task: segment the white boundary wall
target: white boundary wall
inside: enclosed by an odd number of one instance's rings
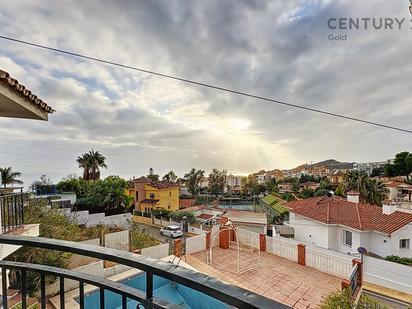
[[[121,231],[113,233],[105,234],[105,242],[104,240],[105,247],[129,251],[129,230],[123,230],[125,231]]]
[[[67,208],[65,209],[61,209],[61,211],[66,213],[68,216],[72,216],[79,224],[83,224],[87,227],[95,226],[97,225],[116,226],[124,228],[129,228],[132,221],[132,217],[131,213],[127,213],[109,216],[107,216],[103,213],[89,214],[89,211],[85,210],[86,211],[76,211],[72,212]]]
[[[84,273],[90,274],[95,276],[103,278],[107,278],[126,271],[132,268],[124,265],[116,265],[112,267],[108,268],[104,268],[104,261],[97,261],[97,262],[86,265],[73,269],[73,271],[78,271]],[[52,284],[46,286],[46,295],[53,295],[58,293],[60,287],[58,280]],[[65,292],[75,289],[79,287],[78,281],[67,279],[65,279]]]
[[[274,237],[266,236],[266,248],[267,252],[277,255],[296,262],[298,261],[298,246],[296,246],[302,242],[300,242],[292,239],[286,238],[279,236]]]
[[[352,263],[353,257],[346,255],[330,250],[322,248],[316,247],[306,246],[305,250],[306,254],[306,266],[310,267],[329,274],[342,278],[346,279],[350,276],[352,269]]]
[[[205,250],[206,248],[206,234],[202,234],[200,235],[186,238],[186,254],[190,254]]]
[[[143,248],[141,251],[141,255],[142,255],[156,259],[159,259],[169,256],[169,243],[164,243],[166,244],[161,244],[159,245],[146,248]]]
[[[363,280],[366,282],[378,285],[400,291],[407,293],[412,294],[412,267],[380,259],[375,258],[368,256],[364,256],[364,260],[363,267],[364,275]]]

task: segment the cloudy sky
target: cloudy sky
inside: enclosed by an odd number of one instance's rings
[[[0,6],[0,34],[41,44],[77,52],[113,61],[319,109],[411,129],[411,106],[412,46],[410,24],[401,30],[380,30],[338,31],[327,28],[327,19],[334,17],[394,17],[410,19],[407,0],[278,1],[78,1],[1,1]],[[66,56],[6,41],[0,39],[0,68],[7,71],[56,110],[47,122],[0,118],[0,166],[12,166],[23,173],[26,184],[45,173],[55,181],[70,173],[81,173],[74,161],[78,155],[91,149],[100,150],[107,158],[108,168],[102,175],[116,174],[126,178],[145,174],[151,166],[161,175],[172,169],[181,176],[192,167],[205,169],[224,168],[233,173],[247,173],[262,169],[290,168],[303,163],[333,158],[343,161],[371,161],[389,159],[398,151],[412,149],[412,135],[320,115],[158,77]],[[330,41],[329,34],[347,34],[347,41]]]

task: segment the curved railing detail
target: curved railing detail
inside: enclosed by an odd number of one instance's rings
[[[109,261],[121,264],[146,272],[146,292],[144,296],[145,304],[142,305],[148,308],[156,308],[158,300],[153,298],[153,275],[159,276],[203,293],[234,307],[241,308],[289,308],[289,307],[249,291],[232,285],[226,284],[212,277],[166,262],[134,254],[126,251],[80,243],[53,239],[37,237],[6,235],[2,234],[0,237],[0,244],[17,245],[41,248],[62,251]],[[16,262],[7,262],[3,261],[0,265],[4,274],[6,268],[21,266],[26,270],[32,270],[36,267],[42,270],[52,269],[50,266],[29,264],[25,263],[21,264],[10,264]],[[56,275],[69,275],[68,271],[64,269],[53,268],[54,272],[60,271]],[[167,303],[159,303],[160,308],[169,308]],[[87,282],[82,279],[73,279],[80,282],[80,287],[82,287],[81,281]],[[95,282],[100,282],[93,278]]]

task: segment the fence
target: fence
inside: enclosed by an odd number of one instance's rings
[[[298,249],[297,245],[301,242],[299,242],[295,240],[282,237],[278,236],[276,237],[272,237],[266,236],[266,250],[271,253],[285,258],[293,261],[296,262],[298,261]]]
[[[352,269],[352,261],[353,257],[322,248],[306,246],[306,266],[313,268],[332,275],[342,278],[347,278],[350,276]]]
[[[89,264],[98,261],[98,259],[81,255],[73,254],[70,259],[70,264],[69,262],[68,268],[74,268]],[[79,243],[99,246],[100,244],[100,240],[101,239],[97,238],[96,239],[92,239],[84,241],[79,242]]]
[[[141,251],[141,255],[142,255],[156,259],[159,259],[165,257],[169,255],[169,243],[164,243],[166,244],[161,244],[159,245],[146,248],[143,248]]]
[[[400,291],[407,293],[412,294],[412,267],[380,259],[375,258],[368,256],[364,256],[364,272],[363,281],[385,287]]]
[[[202,234],[197,236],[186,238],[186,254],[190,254],[198,252],[206,249],[206,234]]]
[[[66,208],[65,209],[61,209],[61,211],[66,213],[69,216],[73,216],[79,224],[83,224],[87,227],[96,226],[96,225],[117,226],[123,228],[129,228],[132,220],[132,215],[129,213],[118,214],[118,215],[107,216],[103,213],[90,214],[88,210],[82,211],[73,211],[73,213],[70,209]]]
[[[129,232],[130,231],[126,230],[125,231],[121,231],[113,233],[106,234],[104,237],[104,246],[110,248],[118,249],[128,251],[129,249]]]
[[[102,278],[108,278],[115,275],[126,271],[130,269],[130,267],[123,265],[119,264],[109,268],[105,268],[103,260],[97,260],[96,262],[85,265],[73,269],[71,270],[78,271],[83,273],[90,274]],[[54,295],[58,293],[60,289],[60,284],[58,281],[53,283],[46,286],[46,295]],[[79,287],[79,282],[74,280],[66,279],[64,281],[64,292],[70,291]]]

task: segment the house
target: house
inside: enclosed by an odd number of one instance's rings
[[[344,177],[346,173],[344,170],[336,170],[332,172],[332,174],[327,177],[332,185],[333,185],[337,186],[343,182],[344,178]]]
[[[209,178],[207,177],[203,177],[201,180],[199,185],[201,189],[207,189],[209,186]]]
[[[150,212],[154,209],[158,208],[162,208],[173,211],[179,209],[179,185],[175,183],[171,183],[162,181],[153,181],[146,177],[141,177],[141,178],[130,180],[129,183],[128,195],[133,197],[135,209],[141,211]]]
[[[192,212],[195,216],[197,221],[202,224],[212,224],[216,223],[221,216],[221,215],[226,211],[215,208],[198,205],[199,206],[194,206],[186,208],[185,211],[187,211]]]
[[[10,74],[0,69],[0,117],[22,118],[40,120],[48,121],[48,115],[53,113],[55,111],[50,106],[17,81],[17,80],[11,77]]]
[[[388,198],[393,201],[397,202],[406,203],[411,203],[412,205],[412,185],[408,184],[398,181],[390,181],[386,183],[385,184],[386,189],[387,187],[389,193]]]
[[[389,159],[388,161],[382,162],[375,162],[357,163],[353,163],[353,169],[359,171],[364,171],[369,175],[371,175],[374,169],[382,168],[386,165],[385,164],[390,162]]]
[[[387,203],[380,207],[359,202],[359,192],[349,192],[346,199],[333,196],[315,197],[304,200],[290,202],[286,205],[289,209],[289,224],[294,230],[294,238],[310,245],[314,245],[347,254],[356,254],[359,247],[365,247],[367,251],[383,257],[390,255],[395,255],[403,257],[412,257],[411,239],[412,235],[412,213],[400,211],[391,203]]]
[[[301,183],[300,186],[302,189],[309,189],[316,190],[318,188],[320,184],[316,182],[308,181],[309,182]]]
[[[240,188],[241,186],[241,179],[244,177],[240,176],[237,176],[230,174],[226,176],[226,185],[224,191],[231,191],[232,188]],[[234,193],[235,190],[231,192]],[[226,189],[229,188],[229,190]]]
[[[0,70],[0,117],[18,118],[48,121],[48,115],[55,111],[51,107],[12,77],[6,71]],[[9,234],[21,236],[39,236],[39,224],[24,224],[24,218],[23,214],[26,198],[22,187],[17,188],[9,187],[0,191],[0,230],[1,234]],[[20,246],[15,246],[0,244],[0,261],[20,248]],[[8,276],[9,270],[4,269],[7,274],[2,282],[6,282],[6,287],[8,284]]]
[[[244,227],[253,232],[267,235],[267,226],[268,222],[266,213],[260,213],[247,211],[235,210],[229,210],[222,215],[220,220],[220,224],[224,225],[229,222],[236,227],[240,226]]]
[[[179,201],[179,208],[182,209],[188,208],[193,206],[196,205],[196,199],[192,198],[180,198]]]

